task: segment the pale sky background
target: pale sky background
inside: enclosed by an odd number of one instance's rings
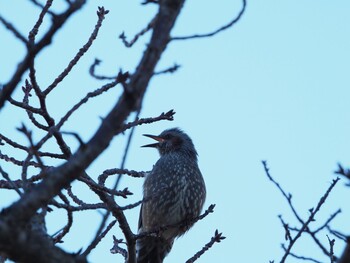
[[[292,226],[298,226],[286,202],[273,184],[266,177],[260,160],[267,160],[273,176],[293,198],[296,209],[306,221],[309,214],[308,210],[316,205],[335,177],[334,172],[339,161],[346,167],[350,165],[349,155],[350,143],[349,101],[350,95],[350,2],[345,0],[327,1],[256,0],[248,2],[246,13],[234,27],[212,38],[171,43],[162,58],[157,70],[171,66],[176,62],[182,66],[177,73],[154,77],[149,85],[140,117],[151,117],[172,109],[176,110],[175,121],[141,126],[137,128],[125,168],[137,170],[150,170],[159,157],[155,150],[139,148],[150,141],[141,135],[145,133],[157,134],[167,128],[177,126],[185,130],[192,138],[199,154],[199,164],[206,182],[208,195],[205,207],[215,202],[215,213],[209,216],[176,242],[165,262],[170,263],[184,262],[208,242],[216,229],[223,232],[227,238],[203,255],[197,262],[279,262],[283,252],[279,245],[284,241],[284,231],[278,218],[279,213]],[[132,72],[139,61],[150,34],[145,35],[131,50],[124,47],[118,37],[123,30],[129,39],[145,25],[156,11],[156,6],[140,6],[141,1],[106,1],[89,1],[82,11],[74,15],[54,39],[53,45],[43,51],[36,60],[38,81],[43,88],[49,85],[86,41],[95,25],[97,6],[103,6],[110,11],[93,46],[63,83],[50,96],[49,111],[58,118],[88,92],[97,89],[106,82],[94,81],[88,74],[88,68],[96,57],[104,61],[96,70],[101,74],[115,74],[120,68]],[[208,1],[187,1],[172,33],[175,36],[212,31],[232,19],[240,11],[241,1],[226,0]],[[96,130],[101,120],[116,102],[121,90],[119,86],[79,109],[62,130],[78,132],[85,141],[89,140]],[[345,180],[341,180],[311,225],[313,229],[323,224],[330,214],[341,208],[343,212],[332,223],[333,228],[346,234],[350,233],[349,221],[350,211],[348,204],[350,189],[344,186]],[[83,212],[75,215],[75,225],[62,246],[76,251],[90,242],[101,219],[100,214]],[[17,26],[26,36],[38,17],[39,10],[24,0],[1,1],[0,14]],[[6,83],[26,50],[0,25],[0,83]],[[111,145],[87,170],[94,179],[105,169],[119,167],[126,137],[115,138]],[[25,138],[14,129],[23,122],[29,124],[25,116],[7,103],[0,115],[0,132],[27,145]],[[109,254],[112,243],[112,234],[122,238],[117,225],[88,259],[92,262],[123,262],[122,256]],[[329,262],[307,235],[292,249],[295,254],[316,258],[322,262]],[[121,204],[138,201],[141,197],[142,179],[123,177],[121,188],[128,186],[135,195],[126,201],[117,199]],[[54,233],[67,222],[65,213],[54,213],[48,217],[49,233]],[[136,232],[139,208],[126,213],[132,228]],[[93,195],[75,183],[75,190],[87,201],[97,201]],[[18,197],[13,193],[3,192],[1,198],[4,207]],[[0,160],[1,166],[14,178],[20,173]],[[335,248],[336,256],[342,251],[344,244],[336,239]],[[317,237],[328,247],[326,233]],[[76,149],[77,142],[68,137],[72,150]],[[14,154],[13,150],[1,147],[4,154]],[[34,139],[39,140],[42,134],[34,129]],[[62,1],[56,0],[53,9],[58,10]],[[14,97],[21,98],[21,88],[18,87]],[[287,262],[300,262],[290,257]],[[51,144],[45,149],[53,149]]]

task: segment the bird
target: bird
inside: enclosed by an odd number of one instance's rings
[[[151,147],[155,148],[159,151],[160,157],[154,166],[151,172],[146,175],[143,186],[143,202],[141,206],[139,220],[139,234],[157,232],[157,234],[150,234],[138,239],[136,244],[137,258],[137,263],[162,263],[172,247],[174,240],[185,233],[193,226],[195,218],[199,216],[203,207],[206,196],[206,189],[204,180],[198,166],[197,152],[191,139],[185,132],[178,128],[172,128],[164,131],[158,136],[146,134],[143,135],[158,141],[155,143],[145,145],[141,147]]]

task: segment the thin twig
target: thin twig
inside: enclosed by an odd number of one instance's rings
[[[213,237],[211,239],[204,247],[193,256],[185,262],[188,263],[192,263],[194,262],[208,250],[216,243],[219,243],[227,237],[222,236],[222,233],[219,233],[218,230],[216,230]]]
[[[39,2],[36,0],[29,0],[36,6],[37,6],[42,9],[44,8],[44,5]],[[53,16],[56,16],[52,11],[48,10],[47,13]]]
[[[247,3],[246,0],[242,0],[242,7],[240,11],[236,17],[231,21],[227,24],[217,29],[212,32],[203,34],[196,34],[187,36],[173,37],[169,40],[171,41],[176,40],[187,40],[191,39],[204,38],[211,37],[231,27],[239,21],[244,13],[245,12]]]
[[[136,119],[135,121],[125,124],[122,130],[123,131],[138,125],[147,124],[153,123],[162,120],[166,120],[173,121],[174,119],[174,117],[173,117],[175,113],[174,110],[171,110],[165,113],[164,112],[162,113],[157,117],[146,118]]]
[[[281,221],[281,223],[282,223],[285,230],[285,240],[291,241],[292,239],[289,229],[289,225],[286,223],[284,221],[281,215],[279,215],[279,217]]]
[[[327,234],[327,238],[329,242],[330,248],[329,256],[330,258],[330,263],[334,263],[335,262],[334,253],[334,249],[335,239],[333,239],[331,240]]]
[[[336,178],[332,183],[325,193],[321,198],[318,203],[315,209],[310,209],[310,215],[307,221],[305,221],[296,236],[290,240],[290,242],[280,262],[283,263],[286,259],[290,253],[291,250],[293,246],[297,240],[302,234],[302,233],[306,231],[307,233],[308,226],[314,219],[315,216],[328,197],[330,193],[334,187],[340,179],[341,178]],[[265,171],[265,172],[268,177],[278,188],[281,192],[286,198],[292,209],[295,211],[294,207],[290,204],[291,195],[287,196],[286,194],[279,184],[273,179],[269,172],[266,161],[262,161]]]
[[[60,232],[60,233],[53,238],[54,243],[58,243],[61,242],[61,241],[66,234],[68,234],[69,231],[73,224],[73,215],[72,210],[70,210],[66,209],[67,213],[67,223]],[[68,198],[61,193],[58,195],[64,203],[68,206],[70,206],[70,204]]]
[[[113,234],[113,246],[110,250],[111,253],[114,254],[120,254],[124,257],[125,261],[126,262],[127,262],[128,254],[127,250],[123,248],[120,247],[119,244],[124,244],[126,243],[122,240],[124,239],[117,239]]]
[[[139,38],[140,37],[146,33],[152,28],[153,28],[155,21],[157,17],[154,17],[147,25],[147,26],[134,36],[134,37],[131,41],[127,41],[126,38],[125,34],[123,31],[119,36],[119,37],[122,41],[125,46],[129,48],[133,46]]]
[[[288,196],[287,194],[282,188],[279,184],[279,183],[275,181],[272,177],[269,172],[269,168],[267,167],[267,163],[266,161],[262,161],[262,163],[264,167],[265,172],[268,177],[270,181],[272,181],[275,185],[280,191],[287,201],[290,207],[293,212],[293,213],[301,224],[305,224],[304,223],[300,216],[299,216],[292,203],[292,196],[289,192]]]
[[[100,235],[96,236],[92,242],[91,242],[87,248],[82,254],[82,255],[86,257],[87,255],[91,253],[91,252],[99,243],[106,235],[112,228],[115,224],[117,221],[118,220],[113,220]]]
[[[44,92],[45,96],[49,94],[69,73],[72,69],[78,62],[83,55],[88,51],[92,44],[94,40],[95,40],[102,25],[103,20],[105,19],[105,15],[109,13],[109,10],[105,10],[104,7],[99,7],[97,12],[98,18],[98,20],[93,31],[85,45],[81,48],[80,48],[78,52],[61,74],[56,78],[52,84],[48,86],[46,90]]]
[[[7,173],[3,170],[1,166],[0,167],[0,173],[9,183],[18,194],[20,196],[22,196],[22,192],[20,191],[18,186],[11,180],[8,174],[9,173]]]
[[[116,79],[118,75],[112,76],[107,76],[97,75],[95,72],[96,66],[100,65],[101,61],[100,59],[95,58],[95,59],[92,65],[90,66],[89,71],[90,75],[94,78],[98,80],[114,80]]]
[[[300,256],[295,254],[291,252],[289,254],[290,256],[295,258],[298,259],[306,261],[308,261],[316,263],[322,263],[322,262],[317,260],[310,257]],[[282,247],[285,252],[286,250],[286,249],[283,243],[282,246]]]
[[[120,166],[121,169],[124,169],[127,157],[129,152],[132,139],[134,134],[135,128],[137,126],[133,126],[129,134],[126,145],[125,147],[123,157]],[[119,174],[117,178],[113,187],[113,189],[117,189],[122,177],[122,174]],[[138,120],[141,109],[140,107],[137,111],[134,122]]]
[[[123,174],[128,175],[132,177],[139,178],[145,177],[146,174],[150,172],[144,172],[142,171],[140,172],[132,170],[122,169],[116,168],[112,168],[114,169],[108,169],[104,171],[103,172],[100,176],[99,174],[98,180],[99,184],[104,184],[108,176],[119,174]]]
[[[177,71],[181,66],[176,63],[174,65],[166,69],[156,72],[154,72],[154,75],[159,75],[169,73],[173,73]]]
[[[28,42],[26,38],[26,37],[23,36],[11,23],[7,21],[1,16],[0,17],[0,22],[2,22],[6,28],[7,29],[14,34],[17,39],[18,39],[26,45],[28,44]]]
[[[44,17],[48,11],[51,6],[53,2],[53,0],[47,0],[47,1],[41,12],[37,21],[31,31],[30,31],[28,36],[29,44],[32,45],[34,44],[35,38],[39,31],[39,29],[42,24]]]
[[[325,223],[317,229],[312,232],[315,233],[315,234],[323,229],[330,224],[330,223],[337,215],[341,213],[341,209],[338,209],[337,211],[332,214],[331,215]]]

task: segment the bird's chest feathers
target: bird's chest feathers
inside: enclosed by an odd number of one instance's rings
[[[167,156],[159,159],[157,163],[154,166],[152,171],[146,178],[145,183],[145,187],[152,185],[156,186],[160,188],[165,187],[185,187],[191,176],[194,176],[196,173],[196,165],[183,158],[179,158],[175,156]]]

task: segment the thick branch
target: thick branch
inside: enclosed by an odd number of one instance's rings
[[[57,195],[63,188],[68,186],[73,181],[83,175],[86,168],[107,148],[114,136],[120,133],[123,129],[125,120],[131,112],[141,107],[143,97],[150,79],[153,75],[154,69],[160,58],[168,43],[170,32],[183,4],[183,0],[164,0],[160,3],[158,16],[155,24],[151,40],[135,73],[131,76],[130,81],[126,86],[124,92],[117,103],[103,120],[100,126],[89,142],[82,147],[74,154],[63,165],[43,171],[42,175],[44,179],[30,190],[24,194],[22,198],[1,212],[0,223],[5,229],[8,228],[12,236],[7,236],[4,231],[0,231],[0,247],[11,238],[14,248],[18,242],[20,233],[17,230],[18,226],[28,221],[36,212],[40,208],[47,205],[53,197]],[[17,80],[15,77],[8,86],[10,94],[20,79],[21,73]],[[8,95],[2,93],[0,96],[0,108]],[[21,247],[16,249],[18,255],[25,253],[25,249]],[[45,250],[41,248],[41,252],[37,251],[38,257],[44,254]],[[4,247],[3,252],[11,252],[9,247]],[[48,257],[46,262],[56,262]],[[34,240],[31,240],[33,244],[38,243]]]

